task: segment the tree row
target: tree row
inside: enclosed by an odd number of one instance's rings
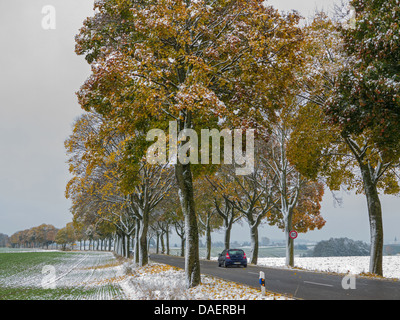
[[[135,238],[135,259],[142,265],[147,263],[147,238],[153,215],[171,215],[184,217],[186,283],[189,288],[200,284],[199,244],[200,224],[215,216],[220,216],[228,239],[231,224],[238,219],[246,220],[251,231],[251,263],[257,263],[258,227],[263,220],[284,230],[287,250],[286,263],[293,266],[293,242],[289,235],[291,230],[302,232],[323,226],[324,222],[319,212],[323,189],[337,190],[343,187],[364,193],[367,201],[371,236],[371,253],[370,272],[382,275],[383,225],[379,193],[398,194],[400,98],[398,20],[400,12],[396,1],[356,0],[350,2],[351,6],[338,8],[332,19],[320,12],[312,20],[304,21],[297,12],[282,13],[260,0],[144,1],[99,0],[95,4],[95,15],[86,19],[76,39],[76,54],[84,55],[93,70],[77,94],[79,103],[85,112],[74,124],[73,132],[66,142],[72,179],[68,184],[66,194],[72,201],[72,211],[76,224],[87,220],[93,224],[106,222],[115,229],[122,246],[127,244],[126,237]],[[254,134],[254,161],[252,172],[242,175],[236,174],[243,166],[234,146],[225,143],[219,151],[221,162],[216,164],[209,149],[194,150],[191,146],[203,129],[236,130]],[[179,161],[165,155],[165,151],[182,155]],[[153,128],[168,134],[155,136],[148,137]],[[175,121],[178,138],[171,134],[170,123]],[[223,154],[227,150],[235,150],[233,156]],[[194,161],[197,157],[206,160],[199,164]]]

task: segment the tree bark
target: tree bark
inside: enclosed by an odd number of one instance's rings
[[[255,265],[257,264],[258,256],[259,243],[258,234],[258,226],[256,225],[252,225],[254,226],[250,226],[251,245],[251,259],[250,263]]]
[[[209,260],[210,260],[211,256],[211,232],[210,219],[207,219],[206,230],[206,259]]]
[[[166,239],[166,254],[168,255],[170,254],[169,239],[169,234],[168,225],[165,233]]]
[[[159,254],[159,246],[160,238],[160,234],[158,231],[156,234],[156,254]]]
[[[224,248],[225,250],[229,249],[230,245],[230,241],[231,231],[232,226],[233,225],[229,224],[225,227],[224,242]]]
[[[284,217],[285,221],[285,231],[286,251],[286,261],[285,263],[287,266],[294,267],[294,240],[290,237],[290,233],[292,230],[292,215],[291,213],[287,213]]]
[[[382,210],[376,183],[372,180],[371,169],[368,164],[360,163],[360,167],[362,175],[365,193],[367,201],[368,210],[370,227],[370,236],[371,242],[370,257],[370,261],[369,272],[375,274],[382,276],[383,274],[382,259],[383,261],[383,233]]]
[[[134,262],[137,264],[139,264],[139,260],[140,252],[139,254],[140,248],[140,235],[139,231],[141,226],[141,221],[138,219],[136,219],[135,236],[134,234],[135,239],[134,250]]]
[[[181,251],[180,256],[183,257],[185,256],[185,239],[183,235],[181,238]]]
[[[194,287],[200,284],[200,271],[198,233],[197,217],[196,216],[194,199],[192,175],[190,164],[185,164],[177,163],[175,166],[175,173],[179,189],[178,192],[183,214],[185,218],[185,235],[186,239],[185,262],[186,286],[189,288]]]
[[[383,255],[383,233],[382,210],[377,187],[377,181],[378,183],[380,173],[378,168],[373,168],[365,157],[366,157],[366,147],[361,148],[351,139],[343,135],[344,140],[357,160],[361,173],[365,195],[366,195],[369,219],[370,227],[370,235],[371,243],[369,272],[378,275],[383,275],[383,269],[382,265]]]
[[[141,226],[140,224],[139,245],[140,247],[139,252],[140,250],[139,257],[139,266],[144,266],[148,264],[148,256],[147,243],[147,239],[149,220],[149,214],[148,210],[145,209],[140,213],[142,217]]]
[[[165,250],[164,237],[164,232],[162,232],[161,235],[160,240],[161,238],[161,253],[164,254],[165,254]]]

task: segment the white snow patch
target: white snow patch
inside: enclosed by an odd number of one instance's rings
[[[352,256],[348,257],[295,257],[295,266],[303,269],[327,272],[360,274],[361,273],[368,273],[370,257],[368,256]],[[400,256],[383,256],[383,276],[387,278],[400,278]],[[285,268],[285,258],[258,258],[258,265],[263,266]]]
[[[264,298],[259,290],[235,283],[219,279],[206,275],[201,275],[201,284],[193,288],[187,289],[185,286],[185,274],[184,270],[153,262],[146,266],[139,268],[133,268],[133,274],[120,283],[125,295],[128,299],[139,300],[217,300],[287,300],[288,298],[281,295],[268,293]]]

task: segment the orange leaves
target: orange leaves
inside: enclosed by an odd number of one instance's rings
[[[302,189],[302,190],[297,207],[295,208],[292,222],[295,230],[299,232],[306,232],[310,230],[314,230],[315,228],[320,229],[324,226],[326,222],[323,218],[320,213],[322,198],[324,194],[324,186],[321,182],[315,181],[308,181]]]

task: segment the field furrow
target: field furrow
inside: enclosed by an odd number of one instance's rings
[[[30,299],[85,300],[100,300],[126,299],[120,284],[124,276],[120,264],[114,257],[112,253],[106,252],[44,252],[24,252],[0,253],[0,300]],[[50,266],[54,273],[42,272],[44,266]],[[43,287],[43,279],[47,277],[45,284],[51,287]]]

